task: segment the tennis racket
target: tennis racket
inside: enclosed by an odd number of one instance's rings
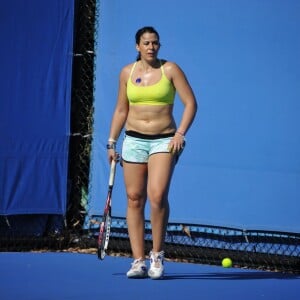
[[[100,225],[98,240],[98,258],[102,260],[103,260],[106,254],[106,249],[107,251],[110,235],[111,223],[112,219],[111,212],[111,205],[112,193],[114,182],[116,170],[116,166],[117,162],[114,160],[112,160],[110,168],[108,191],[105,206],[101,224]]]

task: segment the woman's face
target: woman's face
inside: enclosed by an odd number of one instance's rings
[[[148,33],[146,32],[141,36],[139,44],[136,45],[136,49],[140,52],[141,58],[145,59],[146,60],[150,60],[150,61],[157,58],[158,50],[159,52],[160,44],[157,35],[154,33]]]

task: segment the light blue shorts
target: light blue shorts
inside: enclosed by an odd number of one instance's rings
[[[142,134],[132,131],[126,131],[125,136],[123,143],[122,150],[122,158],[125,162],[136,163],[147,163],[150,155],[158,153],[170,153],[168,147],[171,140],[175,133],[159,135],[146,135]],[[182,151],[179,152],[176,158],[178,158]]]

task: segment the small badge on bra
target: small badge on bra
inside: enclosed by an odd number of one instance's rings
[[[140,78],[141,77],[137,78],[135,82],[137,83],[141,83],[142,79]]]

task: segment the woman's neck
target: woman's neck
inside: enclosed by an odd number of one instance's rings
[[[156,69],[160,67],[160,63],[158,59],[156,59],[150,62],[146,61],[142,59],[140,61],[140,67],[142,70],[142,71],[146,73],[152,71],[150,70]]]

